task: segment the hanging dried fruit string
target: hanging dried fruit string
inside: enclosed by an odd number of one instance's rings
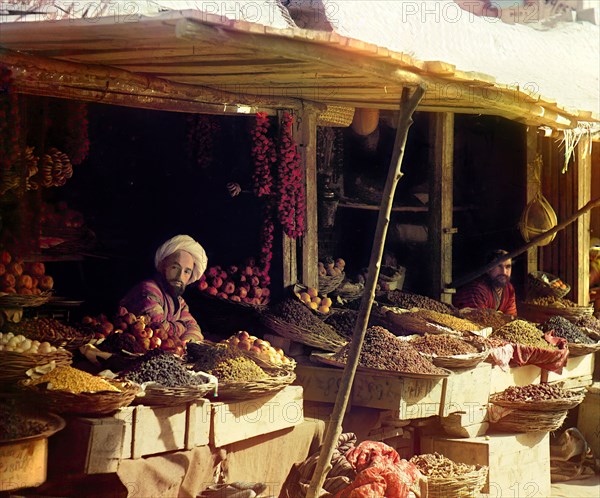
[[[261,251],[259,263],[265,287],[270,284],[269,272],[273,255],[272,251],[274,227],[274,202],[271,195],[273,183],[272,166],[276,161],[276,152],[273,140],[268,134],[270,126],[270,122],[267,113],[257,113],[255,125],[251,133],[253,144],[251,152],[254,163],[254,170],[252,176],[254,193],[259,197],[265,197],[265,203],[263,207],[263,224],[261,232]]]
[[[294,239],[303,235],[305,227],[305,211],[306,205],[305,190],[300,158],[292,132],[292,127],[294,120],[293,116],[287,112],[283,114],[282,127],[278,149],[278,183],[277,188],[278,198],[278,218],[283,228],[284,233],[289,237]]]
[[[188,126],[187,141],[189,157],[193,160],[200,169],[205,169],[209,168],[213,161],[214,136],[220,131],[220,125],[212,116],[202,115],[191,115],[188,121]]]
[[[20,128],[19,98],[12,88],[12,71],[4,65],[0,65],[0,196],[11,189],[19,186],[21,179],[19,172]]]
[[[65,152],[70,159],[71,164],[78,165],[82,163],[86,158],[89,152],[90,143],[88,133],[88,121],[87,104],[80,102],[70,101],[67,105],[67,118],[65,134]]]

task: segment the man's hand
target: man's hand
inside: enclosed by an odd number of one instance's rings
[[[241,188],[239,184],[234,182],[230,182],[226,184],[227,189],[231,197],[235,197],[241,193]]]

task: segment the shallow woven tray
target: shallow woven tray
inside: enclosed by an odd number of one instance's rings
[[[545,282],[541,279],[541,275],[546,275],[550,281],[558,280],[558,277],[547,272],[537,271],[528,274],[527,279],[526,291],[529,299],[540,297],[552,296],[554,297],[561,298],[565,296],[570,292],[571,288],[568,284],[565,283],[566,288],[557,288]]]
[[[217,400],[240,400],[256,398],[277,392],[289,385],[296,379],[296,374],[292,369],[277,369],[265,370],[269,377],[265,379],[253,381],[220,382],[217,391]]]
[[[560,428],[568,414],[568,410],[534,411],[515,409],[505,415],[495,423],[490,422],[491,428],[505,432],[515,432],[519,433],[534,432],[551,432]]]
[[[271,330],[285,338],[317,348],[335,352],[348,343],[348,341],[340,335],[332,328],[328,337],[320,336],[306,329],[301,328],[289,323],[276,318],[268,314],[264,314],[262,317],[263,324]]]
[[[43,354],[20,353],[9,351],[0,351],[0,382],[5,383],[15,383],[20,380],[27,379],[26,371],[32,368],[48,364],[54,361],[57,366],[69,366],[72,362],[72,354],[64,349],[60,349],[55,352]]]
[[[488,470],[488,466],[478,466],[477,470],[457,476],[448,478],[436,477],[427,477],[428,489],[428,496],[431,498],[445,498],[449,497],[464,498],[478,496],[481,490],[484,486],[487,480]]]
[[[342,274],[338,276],[319,276],[318,281],[318,289],[320,294],[327,294],[337,289],[341,284],[345,278],[345,274],[343,271]]]
[[[49,437],[61,430],[66,426],[66,421],[61,417],[53,413],[48,413],[44,414],[38,413],[22,413],[26,417],[28,421],[33,421],[45,424],[47,428],[42,432],[35,434],[18,438],[8,439],[0,439],[0,447],[4,445],[11,445],[17,443],[26,442]]]
[[[52,294],[50,290],[37,295],[24,295],[11,293],[9,294],[3,293],[0,297],[0,307],[35,307],[40,306],[48,302]]]
[[[593,344],[568,343],[569,355],[570,357],[581,356],[599,351],[600,351],[600,341]]]
[[[205,299],[213,304],[221,307],[225,309],[236,311],[249,311],[254,310],[259,312],[267,309],[267,304],[254,304],[243,302],[237,302],[210,295],[202,291],[198,291],[197,293],[201,298]]]
[[[102,391],[78,394],[55,390],[49,390],[41,385],[31,385],[31,378],[20,382],[21,386],[32,396],[32,401],[43,404],[51,411],[59,413],[66,413],[84,415],[103,415],[111,413],[120,408],[130,405],[141,388],[135,383],[103,379],[122,390],[120,392],[110,391]]]
[[[136,404],[140,404],[148,406],[154,406],[158,405],[165,406],[175,406],[196,401],[202,398],[207,397],[214,392],[217,386],[215,383],[208,383],[197,386],[173,387],[166,387],[156,384],[152,384],[146,385],[144,390],[139,392],[133,401]]]
[[[593,306],[559,307],[543,306],[525,302],[523,302],[518,304],[518,315],[530,321],[541,323],[546,321],[553,316],[562,316],[568,319],[572,319],[588,315],[593,315],[594,310]]]
[[[534,401],[508,401],[501,398],[501,393],[497,393],[490,396],[489,402],[507,408],[511,408],[537,412],[567,410],[572,409],[581,403],[585,397],[585,393],[577,394],[571,398],[553,399]]]
[[[483,362],[488,356],[491,351],[482,344],[472,343],[475,347],[476,346],[481,352],[458,355],[446,356],[439,356],[427,354],[428,353],[419,352],[420,354],[428,359],[435,365],[441,367],[457,369],[466,368],[472,368]]]

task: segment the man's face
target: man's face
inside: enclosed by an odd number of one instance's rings
[[[509,283],[511,275],[512,269],[512,261],[513,260],[509,259],[496,266],[490,270],[487,273],[494,287],[501,288],[505,287]]]
[[[160,268],[161,272],[173,295],[178,296],[182,295],[189,280],[190,280],[194,266],[194,261],[192,255],[185,251],[177,251],[162,261]]]

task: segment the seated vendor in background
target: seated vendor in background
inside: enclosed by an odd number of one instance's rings
[[[202,246],[188,235],[178,235],[163,243],[157,250],[155,254],[155,266],[157,273],[153,278],[143,281],[131,289],[121,301],[120,304],[136,315],[146,315],[150,317],[151,325],[164,327],[170,337],[178,338],[183,341],[201,341],[203,337],[199,325],[190,313],[188,306],[182,297],[186,286],[200,279],[207,266],[207,256]]]
[[[458,291],[454,296],[453,303],[457,308],[487,308],[499,311],[516,317],[517,312],[515,294],[515,290],[510,281],[512,269],[512,260],[508,259],[494,267],[482,276],[461,288]],[[508,254],[505,250],[498,249],[491,252],[487,255],[486,264],[496,260]]]

